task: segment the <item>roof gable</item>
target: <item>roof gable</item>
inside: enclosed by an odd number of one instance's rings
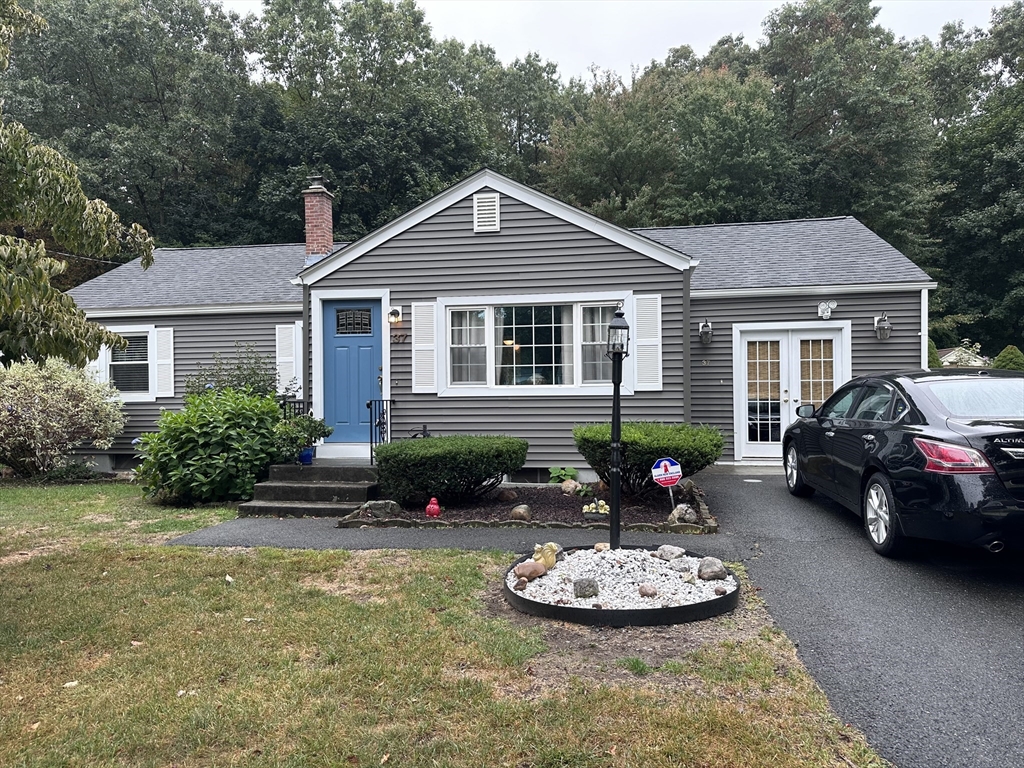
[[[669,246],[612,224],[490,170],[484,169],[455,185],[340,251],[304,269],[293,282],[297,284],[313,284],[341,269],[364,254],[475,193],[482,190],[492,190],[517,200],[654,260],[684,272],[697,265],[699,261]]]

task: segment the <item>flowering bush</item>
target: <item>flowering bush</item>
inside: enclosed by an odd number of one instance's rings
[[[97,382],[84,371],[54,357],[43,363],[16,363],[5,369],[0,366],[0,463],[9,466],[17,475],[26,477],[46,473],[65,465],[76,447],[88,443],[99,450],[109,448],[124,428],[125,418],[117,391],[110,385]]]

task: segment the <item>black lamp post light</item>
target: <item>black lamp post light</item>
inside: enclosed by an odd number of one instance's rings
[[[629,327],[624,318],[621,302],[608,326],[608,339],[606,355],[612,362],[613,403],[611,427],[610,458],[611,501],[610,510],[610,547],[617,550],[620,546],[620,506],[621,484],[621,434],[620,389],[622,378],[622,360],[629,355]]]

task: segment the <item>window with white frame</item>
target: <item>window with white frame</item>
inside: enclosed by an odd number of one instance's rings
[[[125,402],[154,402],[159,398],[174,397],[174,345],[172,328],[158,328],[154,326],[110,326],[109,330],[121,336],[128,344],[122,348],[103,347],[97,359],[89,366],[98,380],[109,382],[116,387]]]
[[[603,293],[586,294],[550,294],[461,297],[447,297],[411,304],[412,393],[437,394],[443,397],[605,394],[611,391],[611,365],[605,356],[608,326],[621,300],[631,328],[631,352],[623,372],[624,392],[663,390],[661,294]]]
[[[453,386],[511,387],[554,386],[568,387],[611,382],[611,367],[603,364],[608,324],[615,311],[615,304],[588,305],[568,303],[546,304],[505,304],[487,307],[451,308],[448,312],[449,366],[449,383]]]
[[[150,389],[149,333],[141,334],[126,334],[122,336],[128,344],[124,349],[111,348],[108,366],[108,380],[122,393],[148,393]]]

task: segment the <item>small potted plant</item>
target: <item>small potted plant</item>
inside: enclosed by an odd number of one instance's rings
[[[328,426],[323,420],[312,415],[312,412],[292,418],[289,423],[295,428],[300,439],[299,463],[307,465],[312,464],[315,444],[333,433],[333,427]]]

